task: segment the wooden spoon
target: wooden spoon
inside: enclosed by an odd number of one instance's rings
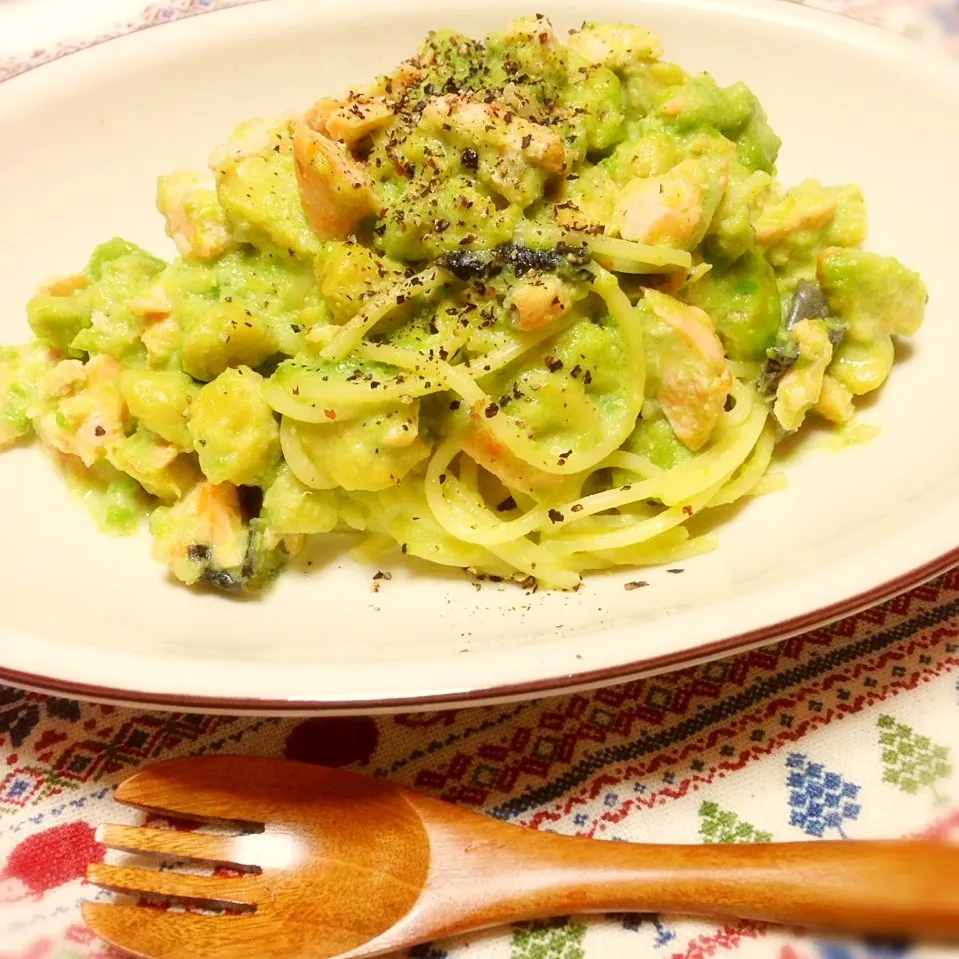
[[[187,905],[227,905],[243,911],[220,915],[167,912],[138,906],[85,901],[82,915],[95,933],[115,945],[149,959],[365,959],[434,939],[503,923],[586,912],[643,911],[735,917],[872,934],[959,938],[959,848],[920,842],[804,842],[780,844],[692,845],[631,844],[556,835],[510,825],[386,782],[351,773],[288,761],[249,757],[201,757],[160,762],[139,772],[117,788],[117,800],[146,810],[237,827],[242,836],[109,825],[98,836],[109,847],[172,860],[232,865],[244,874],[235,879],[105,864],[90,865],[88,880],[107,889]]]

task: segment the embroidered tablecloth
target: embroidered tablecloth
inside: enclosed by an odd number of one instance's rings
[[[88,933],[79,918],[78,900],[97,894],[82,879],[88,863],[103,858],[93,834],[98,823],[132,818],[110,801],[115,785],[147,761],[191,754],[236,753],[291,757],[383,776],[518,824],[615,840],[726,843],[747,841],[925,836],[959,840],[959,570],[845,622],[761,650],[671,674],[590,693],[497,707],[377,718],[259,719],[134,711],[36,695],[0,686],[0,959],[111,959],[115,954]],[[959,955],[920,944],[825,939],[744,922],[717,924],[666,916],[574,917],[423,947],[410,954],[418,959],[701,959],[724,956],[802,959]],[[58,2],[62,16],[46,16],[54,0],[0,0],[0,80],[99,39],[231,5],[239,0],[183,0],[137,12],[137,0],[84,4]],[[959,54],[959,2],[821,0],[818,5],[869,19]],[[112,25],[119,15],[131,17],[124,26]]]

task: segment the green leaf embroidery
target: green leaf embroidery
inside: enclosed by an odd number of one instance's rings
[[[741,820],[734,812],[723,809],[715,802],[704,801],[699,809],[700,823],[700,834],[704,842],[721,844],[736,843],[761,843],[773,841],[771,833],[757,829],[750,824]]]
[[[533,924],[514,929],[511,946],[510,959],[584,959],[585,955],[583,944],[586,929],[584,925],[563,920],[553,922]]]
[[[912,795],[927,787],[933,792],[937,802],[945,801],[936,789],[935,782],[950,775],[952,771],[947,748],[936,744],[927,736],[917,734],[915,730],[907,725],[897,722],[890,715],[882,715],[877,722],[882,761],[884,768],[883,780]]]

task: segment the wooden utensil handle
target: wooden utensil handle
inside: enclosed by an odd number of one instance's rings
[[[555,873],[551,891],[542,893],[561,898],[564,911],[647,911],[736,916],[791,925],[807,925],[873,934],[959,937],[959,848],[924,842],[804,842],[780,844],[680,846],[643,845],[550,837],[551,853],[543,845],[538,871],[560,865],[553,857],[562,854],[562,876]]]
[[[637,844],[558,835],[516,826],[461,810],[420,794],[406,793],[409,803],[421,811],[428,828],[431,856],[436,869],[426,881],[437,895],[424,897],[398,925],[350,959],[382,954],[382,947],[451,935],[505,923],[589,912],[658,912],[739,918],[863,934],[959,940],[959,846],[913,841],[822,841],[787,843],[712,845]]]

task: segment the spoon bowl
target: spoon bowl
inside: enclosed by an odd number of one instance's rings
[[[178,959],[239,959],[254,955],[259,959],[323,959],[346,954],[380,935],[408,914],[422,892],[429,870],[430,842],[422,820],[397,786],[333,769],[237,756],[226,763],[214,759],[165,762],[129,779],[118,788],[115,799],[142,809],[244,830],[240,836],[230,836],[106,826],[99,836],[105,845],[140,854],[229,867],[244,874],[235,879],[161,872],[136,867],[92,865],[89,880],[119,893],[142,891],[158,900],[196,906],[226,906],[235,913],[226,917],[160,912],[144,923],[142,908],[87,902],[83,915],[94,930],[128,915],[130,939],[124,938],[125,949],[147,956],[169,956]]]

